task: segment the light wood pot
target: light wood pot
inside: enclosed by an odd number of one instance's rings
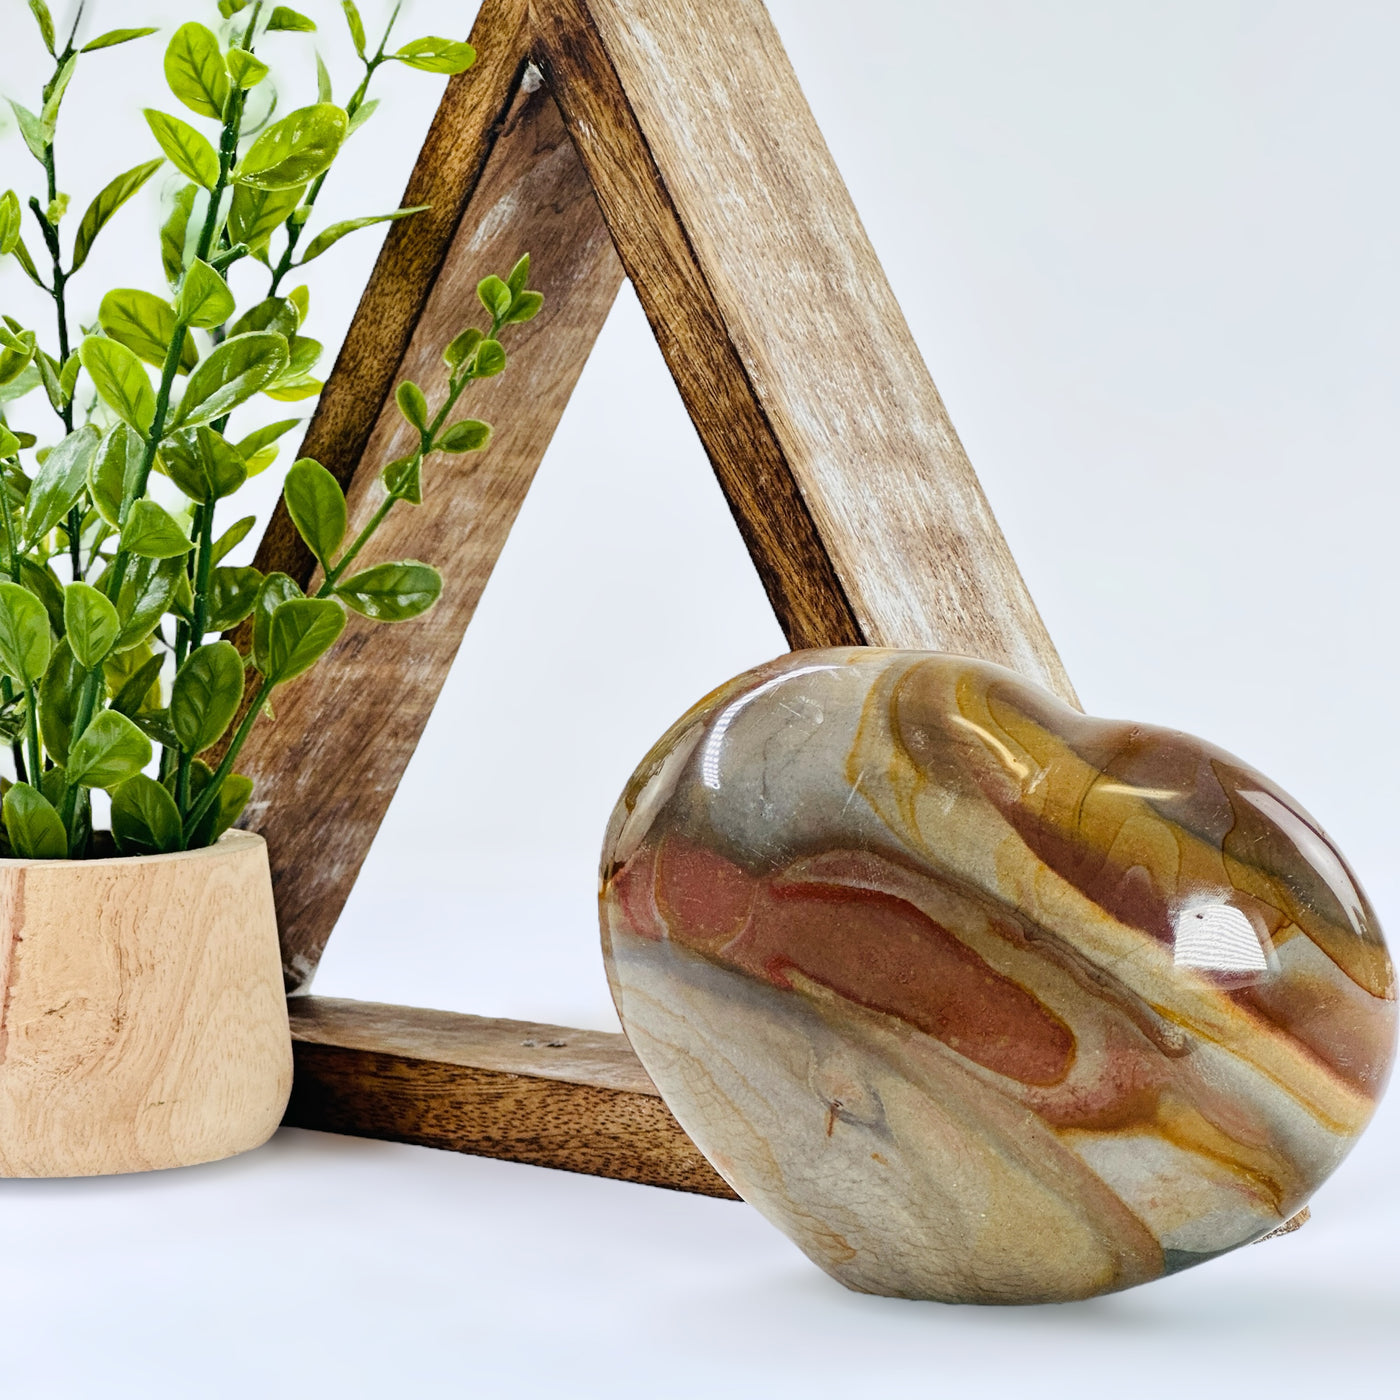
[[[0,860],[0,1175],[20,1177],[96,1175],[189,1165],[233,1155],[266,1142],[283,1115],[291,1085],[292,1057],[266,847],[261,836],[230,831],[212,848],[169,855],[72,861]]]

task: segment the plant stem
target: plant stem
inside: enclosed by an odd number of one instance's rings
[[[218,797],[222,786],[232,769],[237,757],[273,688],[272,683],[264,679],[253,701],[218,767],[206,785],[194,807],[184,821],[182,832],[182,848],[187,848],[188,841]]]
[[[327,573],[315,596],[321,598],[331,595],[339,579],[380,527],[391,509],[403,497],[391,492],[382,503],[343,555]],[[423,460],[433,451],[437,436],[467,386],[472,380],[469,375],[449,378],[449,393],[431,423],[424,429],[420,429],[420,443],[417,453],[420,471]],[[494,339],[503,323],[494,317],[492,326],[487,338]]]
[[[292,259],[301,234],[329,173],[328,169],[315,178],[300,208],[307,211],[300,220],[290,215],[285,222],[287,244],[273,272],[268,296],[276,296],[282,280],[294,267]],[[400,4],[395,3],[376,53],[370,58],[362,58],[366,71],[360,84],[345,107],[346,115],[352,119],[363,104],[372,78],[377,68],[386,61],[384,51],[400,10]]]
[[[327,573],[315,596],[322,599],[333,593],[336,584],[346,569],[372,537],[396,502],[401,498],[391,493],[385,499],[339,560]]]
[[[211,567],[214,502],[210,500],[198,508],[199,524],[198,555],[194,588],[194,611],[188,639],[194,648],[201,646],[207,629],[208,607],[208,595]],[[182,748],[178,759],[176,803],[182,814],[188,810],[190,774],[193,755]],[[182,659],[177,657],[177,673]]]
[[[100,665],[88,671],[85,677],[71,732],[73,743],[82,734],[91,721],[96,708],[102,673]],[[73,784],[66,790],[61,816],[68,837],[70,857],[80,854],[77,850],[75,818],[81,789],[78,784]]]
[[[37,788],[42,772],[42,760],[40,746],[37,710],[37,699],[35,686],[31,683],[24,686],[27,704],[27,734],[29,749],[29,769],[33,776],[32,781]]]
[[[3,511],[9,573],[12,581],[19,584],[21,577],[21,572],[15,539],[8,484],[0,477],[0,507]],[[26,768],[23,757],[23,745],[17,737],[12,741],[11,750],[16,772],[17,781],[26,781]],[[10,677],[0,678],[0,698],[7,704],[15,697]]]

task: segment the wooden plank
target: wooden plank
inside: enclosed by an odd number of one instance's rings
[[[862,643],[953,651],[1004,663],[1073,701],[1074,692],[1020,576],[760,0],[541,0],[534,6],[536,58],[553,87],[623,259],[793,646]]]
[[[418,557],[443,565],[449,585],[436,609],[412,625],[386,629],[354,617],[330,658],[279,699],[277,722],[258,725],[241,764],[257,786],[244,823],[269,838],[288,989],[306,986],[424,726],[506,536],[627,266],[786,632],[794,646],[848,643],[936,647],[1000,660],[1074,697],[759,1],[719,0],[701,7],[656,0],[487,0],[473,33],[482,65],[450,85],[404,199],[434,206],[391,232],[304,448],[346,483],[353,531],[380,501],[379,468],[411,445],[390,394],[399,377],[441,382],[440,348],[469,319],[476,279],[531,249],[546,312],[515,337],[512,369],[479,388],[470,408],[501,428],[479,469],[432,472],[425,506],[394,511],[376,541],[373,558]],[[279,511],[256,563],[312,582],[312,559]],[[545,90],[519,80],[527,50],[546,72],[558,109]]]
[[[541,1024],[301,995],[289,999],[295,1062],[294,1088],[284,1122],[288,1125],[419,1144],[733,1199],[737,1198],[681,1130],[621,1035],[574,1030]]]
[[[325,428],[331,459],[346,478],[352,536],[384,498],[378,474],[384,464],[412,449],[414,435],[393,404],[391,389],[404,376],[421,382],[432,398],[443,382],[442,348],[466,325],[483,318],[474,287],[486,272],[504,272],[524,250],[534,255],[532,282],[546,294],[543,314],[509,336],[512,359],[506,374],[474,386],[463,411],[498,425],[491,447],[481,457],[427,465],[423,507],[400,506],[387,519],[364,561],[417,557],[440,565],[448,584],[434,610],[411,624],[389,628],[354,616],[328,659],[278,698],[276,721],[259,723],[239,765],[257,784],[244,824],[269,839],[287,986],[292,991],[308,982],[433,707],[479,598],[622,279],[621,267],[553,101],[527,74],[446,254],[404,352],[391,335],[383,349],[389,369],[364,390],[374,409],[367,445],[342,447],[342,438],[358,440],[359,425]],[[282,567],[308,585],[314,581],[311,555],[286,543],[285,532],[263,544],[257,567]],[[349,373],[354,383],[370,376],[354,362]],[[490,108],[478,104],[473,116],[480,128]],[[426,159],[439,159],[431,139]]]

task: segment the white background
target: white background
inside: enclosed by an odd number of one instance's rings
[[[773,0],[772,15],[915,334],[1087,709],[1183,727],[1235,750],[1294,792],[1335,834],[1386,919],[1400,913],[1392,719],[1396,678],[1396,58],[1400,12],[1388,4]],[[245,1159],[179,1173],[91,1182],[5,1183],[0,1191],[0,1391],[7,1396],[480,1395],[956,1395],[1390,1394],[1397,1365],[1400,1111],[1392,1104],[1316,1205],[1305,1231],[1126,1295],[1068,1307],[1001,1311],[889,1302],[844,1293],[745,1206],[418,1149],[289,1131]],[[636,301],[624,293],[592,357],[323,965],[317,992],[614,1027],[595,941],[592,870],[606,814],[632,766],[675,714],[727,676],[784,647]],[[83,60],[60,126],[60,181],[80,211],[102,182],[153,150],[137,108],[165,105],[158,38]],[[325,191],[327,220],[394,207],[442,82],[401,70],[376,87],[385,102]],[[74,293],[83,320],[107,285],[159,286],[156,182],[106,230]],[[363,233],[312,268],[313,333],[338,344],[378,245]],[[35,107],[44,59],[21,0],[0,0],[0,90]],[[99,0],[88,32],[212,12],[170,0]],[[283,108],[312,99],[305,39],[273,35],[263,50],[285,74]],[[474,5],[418,0],[401,32],[466,35]],[[328,0],[305,0],[337,75],[353,61]],[[0,187],[38,188],[12,123],[0,139]],[[14,266],[0,270],[0,307],[34,320],[41,312]]]

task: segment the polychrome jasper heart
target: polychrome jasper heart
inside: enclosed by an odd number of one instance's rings
[[[1391,1065],[1397,1028],[1393,970],[1371,908],[1335,847],[1294,800],[1234,757],[1179,732],[1085,717],[1003,668],[940,654],[849,649],[793,653],[729,682],[675,724],[634,775],[608,827],[602,867],[602,937],[614,998],[632,1044],[678,1119],[728,1181],[833,1276],[856,1290],[949,1301],[1026,1302],[1080,1299],[1153,1279],[1257,1238],[1290,1217],[1344,1157],[1371,1116]]]

